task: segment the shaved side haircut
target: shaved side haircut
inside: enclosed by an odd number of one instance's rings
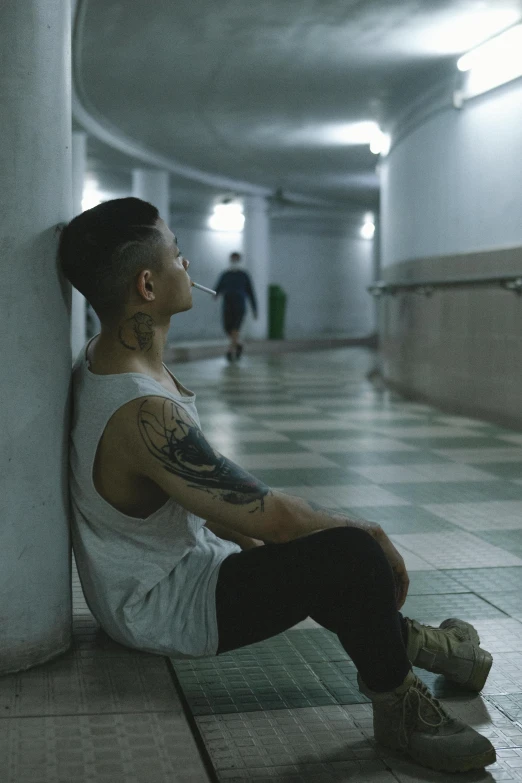
[[[62,230],[58,251],[58,259],[64,274],[74,287],[84,295],[102,320],[110,320],[118,317],[123,312],[133,280],[142,269],[149,268],[158,271],[161,267],[160,247],[166,242],[156,225],[159,215],[158,209],[146,201],[133,197],[107,201],[79,214]]]

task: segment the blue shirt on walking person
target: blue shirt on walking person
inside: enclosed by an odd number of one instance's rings
[[[216,293],[223,296],[222,322],[224,330],[230,338],[230,345],[226,355],[228,360],[239,359],[242,353],[243,347],[239,340],[239,333],[246,311],[246,303],[248,298],[255,318],[257,318],[257,303],[250,276],[244,269],[233,268],[241,259],[240,253],[234,252],[230,255],[231,268],[221,274],[216,286]]]

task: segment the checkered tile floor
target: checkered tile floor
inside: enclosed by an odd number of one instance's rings
[[[522,781],[522,435],[478,420],[452,416],[375,388],[365,379],[373,358],[365,349],[339,349],[325,352],[247,357],[234,367],[217,358],[172,368],[185,385],[195,390],[203,429],[213,446],[272,486],[381,523],[405,558],[412,582],[404,613],[430,625],[455,615],[475,624],[485,647],[494,654],[494,666],[483,694],[472,698],[436,676],[418,672],[449,708],[487,735],[497,747],[498,762],[487,771],[457,776],[462,781]],[[163,783],[167,781],[365,781],[383,782],[450,781],[457,777],[431,773],[399,757],[392,757],[373,743],[370,706],[356,688],[355,669],[335,637],[309,620],[273,639],[214,659],[169,662],[161,657],[137,654],[111,642],[96,626],[75,583],[75,645],[68,655],[24,674],[0,679],[0,779],[6,783],[44,783],[94,781]]]

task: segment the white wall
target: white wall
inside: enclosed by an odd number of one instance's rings
[[[446,255],[522,245],[522,78],[517,81],[465,103],[460,111],[450,106],[427,121],[397,144],[382,166],[381,220],[382,224],[382,267],[409,259]]]
[[[522,78],[518,81],[465,103],[461,111],[450,107],[435,112],[395,146],[382,169],[381,217],[383,278],[390,280],[417,280],[486,277],[522,272]],[[484,417],[522,427],[520,404],[522,393],[522,296],[494,287],[437,290],[429,299],[408,292],[379,299],[379,334],[384,376],[404,392],[461,413]]]
[[[355,337],[368,336],[375,331],[373,300],[366,290],[373,277],[373,243],[356,237],[353,226],[348,230],[313,227],[306,221],[288,221],[284,228],[279,221],[273,220],[270,233],[270,282],[280,284],[288,295],[285,336],[289,338],[312,337],[339,334]],[[213,288],[222,271],[228,267],[228,255],[235,250],[242,251],[242,235],[229,232],[214,232],[194,220],[173,218],[170,224],[178,238],[181,251],[191,261],[190,272],[192,280]],[[173,317],[169,338],[173,341],[188,340],[220,339],[224,337],[221,325],[221,300],[217,303],[209,295],[195,290],[193,294],[194,305],[191,311]],[[244,328],[247,335],[250,315],[247,315]]]
[[[375,329],[372,298],[365,289],[373,280],[373,242],[354,237],[354,230],[333,233],[305,232],[302,225],[291,231],[282,231],[275,228],[272,232],[271,281],[280,285],[287,293],[287,307],[285,336],[289,338],[310,337],[338,334],[353,337],[369,336]]]

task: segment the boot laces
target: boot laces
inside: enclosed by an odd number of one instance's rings
[[[402,747],[407,747],[409,740],[409,735],[416,725],[420,723],[430,728],[437,728],[443,725],[449,718],[440,702],[433,696],[425,685],[417,678],[416,683],[410,687],[404,696],[402,706],[402,714],[401,729],[399,737]],[[422,715],[422,708],[427,703],[439,718],[433,724]]]

